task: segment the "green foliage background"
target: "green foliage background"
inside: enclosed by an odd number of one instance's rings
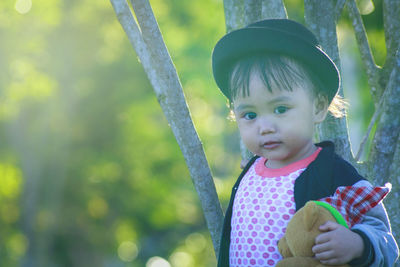
[[[182,156],[154,95],[146,76],[115,15],[109,1],[70,0],[0,1],[0,266],[174,266],[178,267],[215,266],[215,257],[198,200]],[[214,44],[225,32],[222,0],[185,1],[173,0],[152,0],[152,5],[168,48],[178,71],[195,124],[204,145],[224,210],[230,193],[231,186],[239,171],[239,151],[235,124],[227,119],[229,111],[212,78],[210,56]],[[346,56],[343,62],[345,89],[353,106],[349,112],[350,122],[357,122],[352,129],[352,140],[358,140],[372,112],[368,90],[348,20],[344,14],[339,25],[340,46]],[[382,63],[384,56],[384,41],[380,13],[381,1],[375,1],[375,9],[366,12],[366,22],[378,63]],[[290,17],[303,22],[300,0],[286,1]]]

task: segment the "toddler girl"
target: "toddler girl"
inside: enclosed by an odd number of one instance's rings
[[[324,120],[329,109],[337,109],[334,104],[340,81],[339,73],[334,63],[321,49],[314,35],[301,24],[285,19],[274,19],[261,21],[225,35],[216,45],[213,52],[213,73],[217,84],[230,103],[244,144],[255,155],[246,166],[233,188],[231,199],[226,213],[218,262],[218,266],[274,266],[282,258],[277,248],[277,241],[284,235],[287,224],[293,215],[298,210],[309,200],[316,200],[332,196],[337,188],[343,186],[371,186],[351,165],[334,152],[333,142],[313,143],[314,126]],[[392,266],[398,255],[398,248],[392,235],[388,218],[382,203],[369,211],[361,222],[348,229],[334,222],[328,222],[319,229],[324,232],[317,237],[313,249],[316,258],[323,264],[336,265],[347,263],[364,266]]]

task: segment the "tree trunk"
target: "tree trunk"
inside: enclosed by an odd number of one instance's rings
[[[341,65],[340,60],[337,40],[336,25],[336,13],[332,12],[335,8],[334,1],[330,0],[326,1],[310,0],[305,0],[305,17],[307,26],[316,36],[325,52],[330,56],[337,66],[339,70]],[[318,135],[320,140],[332,140],[335,145],[336,152],[348,161],[353,162],[352,157],[351,150],[347,128],[347,122],[346,117],[340,118],[335,118],[329,114],[325,121],[318,125]],[[343,97],[343,89],[341,85],[339,93]]]

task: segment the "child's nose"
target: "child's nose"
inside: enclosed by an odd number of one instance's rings
[[[275,126],[273,122],[269,119],[268,118],[264,118],[260,120],[259,121],[259,132],[262,136],[263,135],[271,133],[273,133],[277,130],[275,130]]]

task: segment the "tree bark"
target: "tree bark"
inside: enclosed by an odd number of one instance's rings
[[[392,185],[392,191],[384,201],[390,218],[393,234],[396,240],[399,241],[400,239],[400,200],[399,202],[400,196],[400,136],[397,141],[396,149],[390,169],[389,176],[389,181]]]
[[[226,26],[226,30],[227,32],[231,32],[233,30],[240,28],[244,26],[244,15],[243,17],[244,11],[244,0],[224,0],[224,10]]]
[[[262,18],[265,19],[277,19],[288,18],[287,14],[286,9],[282,1],[283,0],[272,0],[270,1],[263,1],[262,4]]]
[[[399,114],[400,102],[400,55],[399,51],[396,55],[395,62],[387,87],[388,93],[383,95],[384,96],[382,108],[382,114],[378,123],[376,132],[374,137],[372,150],[371,151],[371,156],[370,165],[372,166],[371,173],[377,183],[382,184],[388,180],[391,166],[393,163],[394,156],[400,132],[400,118]]]
[[[376,95],[379,96],[383,93],[383,89],[386,88],[389,77],[395,61],[395,55],[399,48],[400,42],[400,32],[399,28],[400,22],[400,1],[396,0],[383,0],[383,17],[385,37],[386,49],[386,60],[382,70],[382,73],[380,78],[381,92],[377,92]]]
[[[397,75],[399,75],[398,71],[399,67],[400,39],[400,2],[396,0],[383,0],[383,13],[385,37],[387,51],[386,56],[386,61],[383,67],[380,79],[383,88],[386,88],[389,80],[397,78],[391,76],[395,67],[397,70]],[[392,184],[392,192],[385,201],[386,206],[391,219],[391,222],[393,233],[397,241],[399,241],[400,235],[400,217],[399,212],[400,208],[400,204],[399,200],[400,196],[400,134],[398,133],[396,144],[390,144],[393,146],[397,146],[390,166],[389,175],[389,180]],[[393,116],[399,117],[400,104],[395,107],[394,113],[396,111],[397,115]],[[397,82],[397,85],[391,85],[399,87],[400,86]]]
[[[244,3],[244,17],[245,25],[248,25],[259,20],[261,20],[262,10],[262,1],[260,0],[246,0]]]

